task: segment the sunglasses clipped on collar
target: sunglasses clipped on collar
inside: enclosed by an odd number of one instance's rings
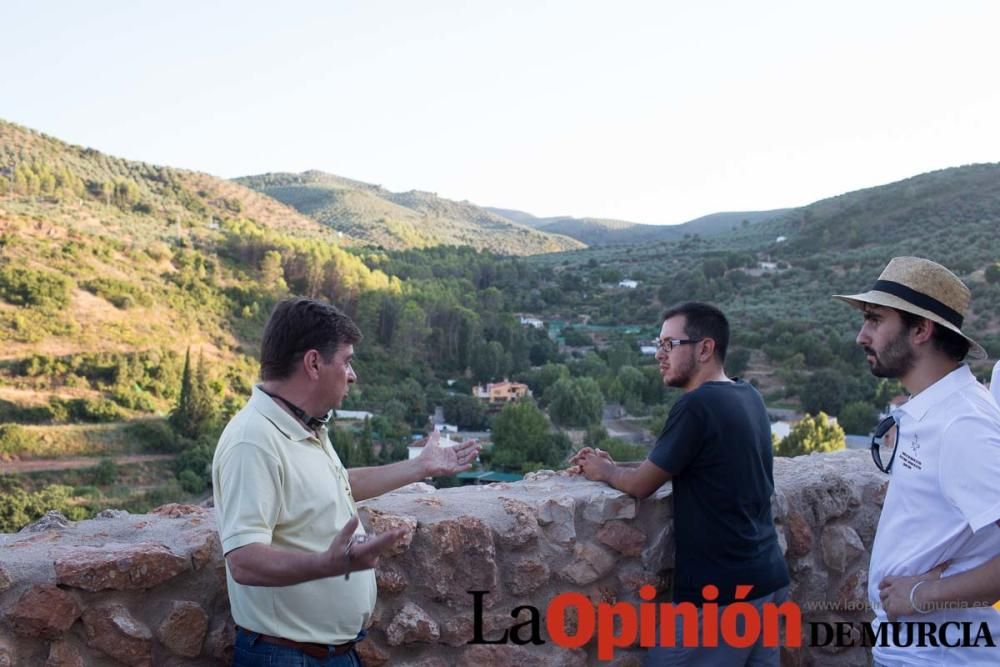
[[[894,446],[887,465],[883,465],[881,455],[881,449],[883,445],[883,439],[888,431],[897,423],[894,417],[888,416],[881,421],[876,427],[872,437],[871,446],[871,452],[873,460],[878,469],[883,472],[888,474],[892,467],[894,461],[899,440],[899,434],[897,429]]]

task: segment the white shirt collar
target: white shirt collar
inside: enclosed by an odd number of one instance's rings
[[[316,434],[309,430],[297,419],[286,411],[270,396],[263,391],[259,385],[253,385],[252,394],[249,404],[269,421],[286,437],[291,440],[298,441],[316,438]]]
[[[978,382],[967,364],[962,364],[956,369],[908,400],[898,410],[919,421],[923,418],[932,407],[939,404],[952,394],[970,383]]]

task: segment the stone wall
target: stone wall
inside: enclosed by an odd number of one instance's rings
[[[492,640],[528,618],[525,611],[515,620],[510,612],[519,605],[533,605],[543,614],[549,600],[559,593],[576,590],[594,601],[639,603],[638,590],[647,583],[664,592],[670,583],[673,543],[669,484],[642,504],[605,486],[560,473],[538,473],[519,483],[436,491],[422,483],[362,504],[362,518],[371,530],[404,525],[407,537],[377,571],[379,599],[368,641],[362,644],[366,665],[419,665],[426,667],[453,665],[598,665],[594,643],[572,651],[553,645],[467,645],[473,634],[473,590],[489,591],[483,598],[483,635]],[[233,636],[222,558],[210,510],[170,504],[146,516],[107,511],[93,520],[72,524],[54,514],[14,535],[0,535],[0,665],[226,665]],[[863,451],[776,460],[774,511],[792,577],[791,598],[802,605],[804,620],[863,620],[871,616],[864,611],[867,561],[886,485]],[[783,665],[865,665],[869,659],[864,649],[852,648],[836,653],[806,648],[783,650]],[[638,665],[643,651],[619,649],[612,665]],[[548,639],[542,618],[541,637]],[[527,625],[518,635],[528,638]]]

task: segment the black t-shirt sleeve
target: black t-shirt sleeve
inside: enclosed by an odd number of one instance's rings
[[[649,460],[665,471],[675,476],[681,474],[699,453],[704,445],[704,418],[695,401],[690,400],[691,396],[683,396],[675,403],[669,414],[662,432],[649,456]]]

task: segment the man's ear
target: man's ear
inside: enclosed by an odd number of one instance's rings
[[[716,343],[714,339],[709,338],[705,338],[698,344],[700,347],[698,358],[701,363],[706,363],[711,360],[714,356]]]
[[[320,355],[318,351],[312,348],[305,353],[301,362],[303,369],[308,377],[312,379],[318,379],[319,375],[319,369]]]
[[[917,345],[921,345],[929,343],[933,339],[934,328],[938,325],[927,318],[922,318],[913,326],[909,329],[909,337],[912,344]]]

